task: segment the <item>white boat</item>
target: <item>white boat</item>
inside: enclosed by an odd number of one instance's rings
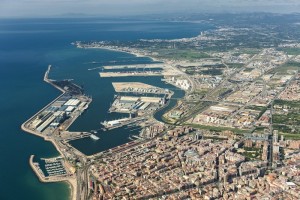
[[[91,134],[90,137],[91,138],[94,140],[99,140],[100,138],[93,134]]]

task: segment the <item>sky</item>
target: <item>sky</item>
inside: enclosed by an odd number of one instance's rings
[[[133,15],[152,14],[175,13],[195,13],[226,12],[277,12],[281,13],[300,12],[300,0],[0,0],[0,18],[19,17],[55,17],[72,15],[73,16],[81,16],[85,15],[98,16],[124,16]]]

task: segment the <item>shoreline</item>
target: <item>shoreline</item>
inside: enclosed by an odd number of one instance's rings
[[[36,175],[38,179],[41,183],[52,183],[63,182],[67,182],[71,191],[71,196],[70,194],[69,199],[74,200],[76,200],[76,195],[77,181],[76,177],[67,177],[61,180],[56,180],[46,179],[39,171],[35,165],[33,161],[35,155],[31,155],[29,159],[29,164],[32,169]]]
[[[148,54],[139,52],[135,49],[128,49],[130,48],[125,49],[121,47],[111,46],[98,46],[86,47],[82,46],[79,44],[73,44],[77,47],[75,48],[88,49],[99,49],[112,51],[117,52],[121,52],[133,55],[137,57],[143,57],[148,58],[152,60],[152,62],[159,62],[156,64],[162,64],[166,65],[162,67],[162,71],[161,74],[146,74],[142,75],[143,76],[164,76],[162,77],[169,76],[179,76],[185,74],[173,66],[175,64],[170,60],[160,59],[160,60]],[[121,77],[125,76],[127,77],[129,75],[124,75],[116,73],[113,74],[118,76],[102,76],[105,77]],[[109,72],[101,72],[100,75],[100,76]],[[141,76],[141,75],[133,75],[136,76]],[[91,69],[95,69],[97,68],[93,68]]]
[[[21,125],[21,130],[25,132],[44,139],[44,141],[50,142],[52,143],[54,147],[60,155],[60,156],[64,157],[64,155],[60,149],[59,146],[53,139],[29,129],[25,125],[34,118],[41,112],[44,110],[62,96],[66,93],[66,91],[52,83],[48,78],[49,73],[51,69],[51,65],[49,65],[47,70],[45,73],[43,80],[47,83],[51,85],[55,88],[62,92],[61,94],[41,109],[38,111]],[[47,181],[43,179],[40,177],[38,172],[34,166],[33,161],[33,155],[31,155],[29,161],[29,163],[31,167],[37,176],[41,183],[42,182],[66,182],[69,186],[71,190],[71,192],[68,199],[72,200],[76,200],[77,188],[77,178],[72,178],[76,180],[69,180],[70,178],[65,180],[57,181]],[[76,119],[74,119],[73,123]]]
[[[157,62],[165,64],[167,63],[168,64],[171,66],[170,63],[172,61],[164,60],[158,60],[158,59],[151,56],[152,55],[143,54],[136,51],[138,50],[128,48],[125,50],[124,48],[115,46],[101,46],[85,47],[80,45],[80,43],[76,43],[78,44],[73,44],[77,47],[75,48],[88,49],[100,49],[112,51],[117,52],[121,52],[134,55],[134,56],[139,57],[146,57],[151,59],[153,63],[154,62]],[[154,112],[152,118],[159,122],[165,123],[166,124],[171,125],[170,123],[162,119],[164,118],[162,114],[161,120],[156,119],[155,114],[164,109],[165,107],[159,109]],[[182,90],[185,94],[184,96],[186,95],[186,91],[175,84],[170,83],[166,82]],[[168,109],[164,114],[168,113],[169,112],[174,108],[176,107],[177,103],[176,103],[175,107]],[[123,77],[121,76],[103,76],[106,77]],[[168,103],[167,107],[170,104],[170,100]],[[169,97],[172,97],[174,93],[174,91],[171,96]],[[170,67],[173,69],[174,71],[174,68],[175,67]],[[101,77],[101,73],[99,73],[100,75]],[[177,70],[175,70],[175,71],[179,71]],[[154,74],[153,76],[155,76]]]
[[[66,93],[66,91],[54,84],[51,79],[48,78],[51,69],[51,65],[49,65],[47,70],[45,73],[44,78],[43,80],[57,89],[62,93],[57,97],[37,112],[27,120],[21,125],[21,129],[25,132],[29,133],[42,138],[46,141],[51,142],[62,157],[65,158],[64,154],[61,149],[61,145],[55,139],[48,136],[42,134],[36,131],[29,129],[26,125],[40,113],[48,107],[58,99]],[[67,182],[70,187],[71,191],[71,193],[69,199],[74,200],[76,200],[79,190],[78,192],[78,187],[77,183],[78,179],[74,173],[72,176],[72,178],[70,178],[59,180],[45,180],[39,173],[35,167],[33,161],[33,157],[31,156],[29,161],[32,168],[35,173],[38,177],[41,182],[63,182],[61,181]],[[133,50],[131,51],[129,50],[127,51],[123,49],[118,49],[106,47],[93,47],[85,49],[103,49],[111,51],[121,52],[131,54],[137,57],[147,57],[150,59],[154,62],[157,61],[155,62],[165,63],[165,61],[159,61],[156,59],[148,55],[139,53]],[[81,115],[79,115],[71,121],[71,123],[64,129],[68,129],[68,127]],[[154,112],[152,118],[153,118],[157,121],[154,116],[155,114]],[[167,122],[157,120],[160,122],[166,123]],[[77,45],[77,48],[84,48],[82,47],[78,47]],[[88,156],[87,156],[83,154],[83,156],[90,157]],[[67,162],[66,159],[65,162]],[[168,104],[170,103],[169,101]]]
[[[113,51],[117,52],[121,52],[131,54],[137,57],[146,57],[151,59],[152,61],[157,62],[164,63],[164,61],[158,60],[158,59],[146,54],[139,53],[133,50],[126,50],[119,47],[100,46],[98,47],[82,47],[78,45],[74,45],[77,47],[75,48],[91,49],[100,49]]]

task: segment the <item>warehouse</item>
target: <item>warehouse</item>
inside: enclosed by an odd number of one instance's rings
[[[80,100],[76,99],[71,99],[67,101],[64,105],[69,106],[74,106],[74,107],[79,105],[80,104]]]

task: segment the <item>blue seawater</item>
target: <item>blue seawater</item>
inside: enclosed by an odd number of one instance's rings
[[[129,54],[104,50],[91,50],[77,49],[69,43],[79,40],[83,41],[100,40],[115,40],[132,41],[143,38],[151,39],[155,38],[168,39],[194,36],[205,30],[212,28],[211,26],[197,23],[154,21],[148,20],[102,19],[88,19],[0,19],[0,128],[0,199],[9,200],[21,199],[28,200],[40,199],[51,200],[64,200],[69,198],[70,192],[67,183],[56,183],[46,184],[40,183],[28,164],[29,157],[32,153],[39,157],[50,157],[58,154],[52,144],[20,130],[20,125],[40,109],[61,93],[43,81],[43,75],[49,64],[53,64],[53,69],[50,74],[51,78],[60,79],[71,78],[76,83],[84,86],[86,93],[93,96],[93,102],[88,110],[71,126],[70,130],[90,130],[100,128],[100,121],[122,117],[116,114],[107,114],[108,107],[112,100],[114,93],[111,83],[113,81],[128,81],[128,78],[116,78],[100,79],[97,71],[86,69],[96,66],[88,62],[96,61],[103,65],[108,65],[113,61],[117,64],[151,63],[150,58],[138,58]],[[129,134],[133,134],[137,132],[123,129],[117,129],[109,133],[100,133],[100,141],[94,142],[88,139],[75,141],[71,144],[87,154],[91,154],[126,142]],[[134,81],[145,82],[159,86],[164,86],[159,77],[144,78],[136,77]],[[184,94],[179,92],[179,96]]]

